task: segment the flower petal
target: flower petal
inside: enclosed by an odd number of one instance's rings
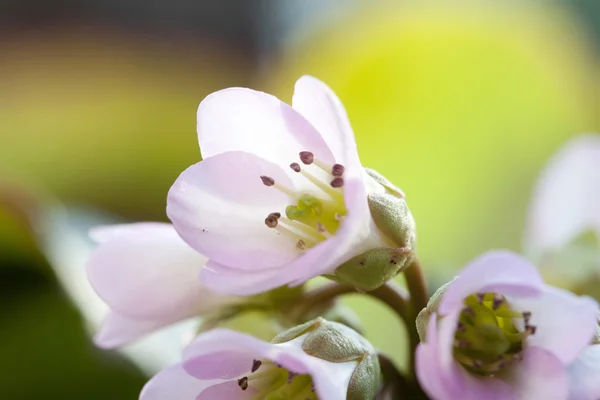
[[[510,384],[516,398],[520,400],[538,399],[551,400],[562,400],[566,399],[568,391],[568,382],[566,373],[563,365],[560,360],[551,353],[543,349],[534,347],[530,347],[523,351],[523,359],[515,362],[508,368],[507,374],[502,377]]]
[[[569,365],[567,372],[570,383],[570,387],[569,400],[595,400],[600,399],[600,344],[588,346],[582,351],[574,362]]]
[[[331,164],[335,162],[332,153],[319,133],[301,114],[275,97],[265,93],[243,88],[230,88],[210,94],[200,104],[197,115],[197,131],[202,155],[204,159],[230,151],[245,151],[283,167],[299,159],[299,151],[312,151],[318,159]]]
[[[120,347],[144,336],[160,328],[171,324],[178,321],[180,318],[154,320],[150,319],[136,319],[111,311],[104,320],[99,330],[94,337],[94,343],[99,347],[108,349]]]
[[[524,247],[531,255],[538,257],[544,253],[560,248],[588,229],[594,230],[600,235],[600,204],[598,200],[600,196],[600,135],[594,134],[587,134],[574,138],[555,155],[542,172],[534,192],[528,215],[524,238]]]
[[[241,349],[231,349],[211,352],[187,359],[184,363],[184,369],[191,375],[199,379],[209,380],[214,379],[232,379],[248,373],[252,368],[255,358],[255,354]]]
[[[206,262],[206,258],[189,247],[181,240],[170,224],[154,223],[142,223],[125,226],[119,224],[113,228],[116,232],[111,236],[108,228],[104,228],[104,232],[109,232],[108,239],[93,251],[87,265],[88,278],[99,296],[113,309],[126,316],[152,320],[157,323],[183,319],[198,313],[207,312],[231,300],[211,293],[201,285],[197,277],[201,267]]]
[[[528,298],[510,299],[513,307],[522,311],[531,311],[530,325],[536,326],[536,333],[527,339],[527,345],[543,348],[558,358],[563,364],[567,365],[573,361],[581,350],[590,342],[595,333],[597,322],[598,305],[593,299],[583,296],[577,296],[565,290],[547,286],[539,298]]]
[[[271,213],[284,211],[289,202],[287,196],[273,187],[267,187],[261,181],[260,177],[265,174],[284,186],[291,187],[291,182],[280,168],[252,154],[241,152],[227,152],[212,157],[192,166],[181,174],[169,192],[167,203],[167,213],[181,237],[191,246],[215,262],[239,269],[260,269],[280,266],[296,258],[299,254],[294,241],[290,238],[265,225],[265,218]]]
[[[524,258],[510,251],[496,250],[487,253],[475,259],[462,270],[457,278],[447,289],[440,303],[439,314],[446,314],[454,310],[462,308],[465,297],[478,292],[495,292],[505,295],[534,296],[540,293],[544,286],[544,282],[534,266]]]
[[[242,390],[236,380],[213,384],[200,393],[196,399],[197,400],[252,400],[258,391],[252,387]]]
[[[284,285],[290,282],[293,277],[286,273],[287,269],[281,268],[262,269],[254,271],[250,271],[227,267],[211,260],[200,270],[200,280],[208,287],[217,293],[244,296],[252,295],[264,292]]]
[[[205,389],[213,385],[215,382],[200,380],[196,379],[187,373],[183,368],[181,364],[176,364],[163,370],[153,377],[143,388],[139,398],[141,400],[196,400],[199,394]]]
[[[298,79],[296,83],[292,102],[293,108],[302,114],[319,132],[333,153],[337,162],[345,165],[347,169],[353,170],[356,165],[360,169],[360,163],[353,131],[346,112],[340,100],[326,84],[314,77],[305,75]]]
[[[352,372],[356,366],[356,362],[342,363],[333,363],[305,354],[300,345],[302,338],[280,344],[273,344],[261,341],[253,336],[225,329],[217,329],[201,334],[184,352],[184,362],[189,366],[194,358],[217,352],[231,351],[238,353],[242,350],[256,359],[262,360],[267,359],[281,365],[292,372],[301,373],[309,373],[312,377],[319,398],[331,400],[346,400],[347,389]],[[248,359],[244,358],[240,360],[250,371],[252,364],[248,365]],[[234,357],[228,358],[231,362],[236,361]],[[202,374],[207,371],[203,367]]]

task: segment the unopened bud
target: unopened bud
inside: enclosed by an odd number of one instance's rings
[[[334,272],[334,276],[336,281],[348,283],[352,285],[359,291],[371,291],[379,287],[395,276],[405,268],[412,256],[412,250],[404,248],[374,248],[354,257],[338,267]]]
[[[368,197],[368,201],[369,207],[373,220],[380,231],[398,247],[410,249],[414,249],[416,242],[416,229],[414,219],[404,199],[389,194],[371,193]]]
[[[421,341],[425,341],[427,329],[428,324],[429,320],[433,313],[437,313],[443,295],[452,282],[457,278],[455,278],[451,281],[446,283],[437,290],[430,298],[428,303],[426,307],[421,310],[417,316],[416,321],[416,326],[419,337]]]
[[[388,193],[392,194],[397,197],[404,198],[405,196],[402,190],[393,184],[386,178],[378,172],[374,170],[369,168],[365,168],[366,174],[376,182],[385,188]]]

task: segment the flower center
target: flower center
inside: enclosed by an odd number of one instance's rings
[[[526,312],[518,312],[511,308],[504,297],[495,293],[478,293],[467,297],[465,301],[465,306],[460,315],[455,335],[453,351],[454,357],[461,365],[471,372],[479,375],[492,376],[516,360],[520,360],[523,347],[523,341],[529,336],[535,334],[536,328],[528,324],[532,313]],[[515,325],[515,319],[523,319],[524,331],[519,331]]]
[[[256,394],[252,396],[252,400],[318,400],[314,390],[312,379],[308,374],[299,375],[269,361],[254,360],[249,374],[238,379],[238,384],[241,390],[245,391],[249,388],[255,389]]]
[[[286,235],[294,240],[299,251],[303,251],[315,246],[335,233],[347,211],[345,207],[343,190],[345,168],[339,164],[329,165],[315,158],[312,152],[304,151],[299,153],[300,159],[304,166],[294,162],[289,165],[292,170],[302,175],[317,189],[312,193],[305,193],[293,190],[277,182],[273,178],[266,176],[260,177],[264,185],[274,188],[289,196],[294,202],[283,210],[269,214],[265,220],[266,226],[275,230],[279,234]]]

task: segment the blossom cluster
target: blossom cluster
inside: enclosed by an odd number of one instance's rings
[[[212,93],[201,102],[197,115],[197,128],[202,160],[181,173],[168,193],[166,212],[172,224],[147,222],[94,228],[90,235],[98,244],[87,265],[88,279],[98,294],[111,309],[94,341],[103,348],[118,348],[181,320],[198,319],[200,328],[185,340],[180,361],[155,375],[141,391],[140,400],[271,399],[371,400],[376,399],[539,399],[600,400],[600,310],[592,289],[600,284],[600,253],[591,245],[582,250],[578,239],[588,232],[600,236],[600,137],[589,134],[576,139],[551,161],[536,188],[526,229],[523,256],[506,250],[493,250],[475,258],[452,280],[438,289],[429,299],[417,253],[415,224],[403,191],[377,172],[362,166],[349,119],[338,97],[322,82],[308,75],[297,80],[291,106],[268,94],[244,88],[231,88]],[[335,298],[351,291],[373,296],[386,303],[402,318],[411,339],[403,343],[414,356],[406,374],[401,373],[362,336],[363,328]],[[408,292],[394,285],[392,278],[404,274]],[[304,283],[321,276],[332,282],[315,286]],[[560,280],[562,287],[554,287],[544,281],[543,275]],[[242,323],[248,315],[261,317],[260,322]]]

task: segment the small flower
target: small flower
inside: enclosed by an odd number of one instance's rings
[[[456,279],[444,288],[436,313],[432,313],[426,332],[425,342],[420,344],[417,350],[417,375],[426,392],[435,400],[456,399],[566,399],[570,390],[569,383],[578,380],[570,375],[586,378],[578,370],[579,363],[586,363],[579,355],[590,343],[595,333],[598,304],[590,298],[575,296],[569,292],[545,285],[534,266],[516,254],[495,250],[470,263]],[[578,400],[586,397],[573,397]],[[600,394],[595,392],[596,399]]]
[[[315,276],[334,273],[335,268],[354,257],[372,249],[398,247],[397,243],[381,233],[372,219],[367,199],[369,194],[385,194],[390,190],[366,173],[360,162],[352,130],[345,111],[340,101],[326,85],[312,77],[304,76],[296,82],[292,107],[270,95],[243,88],[231,88],[211,94],[200,104],[197,116],[197,128],[203,161],[190,167],[181,174],[169,192],[167,213],[181,237],[192,247],[209,258],[201,273],[202,281],[216,291],[242,295],[254,294],[286,284],[299,284]],[[414,238],[411,234],[405,244],[408,251],[412,249]],[[401,191],[395,191],[396,196],[402,197]]]
[[[321,400],[372,400],[379,384],[379,367],[373,348],[360,336],[343,325],[317,319],[277,337],[273,343],[264,342],[252,336],[225,329],[218,329],[201,334],[184,352],[182,362],[162,371],[149,381],[142,392],[139,400],[212,400],[216,399],[229,400],[278,399]],[[347,358],[338,357],[344,351]],[[344,341],[336,346],[334,340]],[[325,360],[332,357],[335,361]],[[363,351],[354,352],[357,348]]]
[[[111,309],[95,339],[97,346],[108,348],[119,347],[155,330],[188,318],[205,314],[237,300],[233,298],[217,295],[211,292],[200,283],[197,275],[207,259],[184,243],[170,224],[158,223],[136,223],[138,224],[118,225],[95,228],[91,233],[92,238],[100,244],[92,253],[87,265],[88,279],[99,296],[108,304]]]
[[[600,135],[588,134],[574,138],[555,155],[542,172],[535,188],[528,216],[524,238],[525,251],[537,259],[562,249],[579,236],[587,231],[594,232],[600,239],[600,168]],[[596,266],[600,270],[600,260],[596,254]]]

